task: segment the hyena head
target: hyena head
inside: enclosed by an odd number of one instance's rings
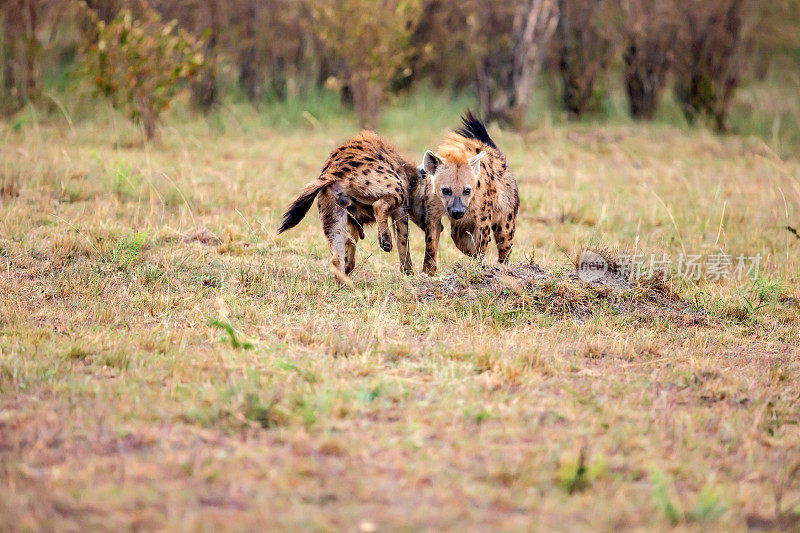
[[[486,154],[484,150],[464,163],[448,163],[439,156],[431,151],[427,151],[424,156],[423,163],[423,169],[432,181],[433,190],[440,199],[445,207],[449,217],[456,220],[461,218],[465,215],[477,185],[481,169],[480,162]]]

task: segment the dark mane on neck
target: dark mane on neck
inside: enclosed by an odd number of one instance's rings
[[[471,110],[467,110],[465,114],[462,117],[462,126],[454,131],[455,133],[469,139],[474,139],[482,142],[496,149],[497,147],[489,135],[485,126],[472,112]]]

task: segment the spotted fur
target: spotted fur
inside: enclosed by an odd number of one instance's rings
[[[415,164],[401,155],[396,148],[373,132],[364,131],[333,151],[327,160],[318,178],[307,185],[285,213],[279,234],[297,225],[304,218],[316,197],[321,222],[331,252],[331,271],[340,283],[349,283],[349,274],[355,266],[355,255],[357,242],[364,237],[364,226],[377,221],[380,248],[388,252],[392,250],[392,239],[387,218],[392,218],[397,240],[397,246],[402,272],[410,274],[413,270],[408,244],[408,218],[424,229],[424,202],[411,202],[412,196],[422,197],[423,193],[417,192],[420,182]],[[416,206],[423,211],[413,211]]]
[[[462,127],[449,135],[435,152],[427,151],[423,161],[423,168],[428,177],[425,190],[426,218],[426,249],[423,271],[431,275],[437,271],[438,244],[442,227],[441,220],[445,215],[450,219],[451,236],[458,249],[470,257],[484,257],[493,233],[498,252],[498,260],[502,263],[507,262],[512,248],[519,203],[517,182],[508,167],[506,158],[490,137],[484,125],[469,111],[462,119]]]

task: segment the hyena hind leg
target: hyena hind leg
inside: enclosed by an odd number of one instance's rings
[[[403,209],[398,209],[392,216],[395,228],[397,246],[400,263],[401,272],[408,275],[413,273],[413,267],[410,252],[408,245],[409,235],[408,213]]]
[[[429,217],[426,221],[425,230],[426,247],[423,264],[423,272],[432,277],[437,271],[437,259],[439,242],[443,226],[440,218]]]
[[[345,236],[345,273],[349,275],[355,268],[357,246],[360,236],[359,228],[356,223],[352,218],[348,217],[347,226],[348,230]]]
[[[323,191],[318,200],[318,205],[324,233],[327,239],[331,256],[330,269],[339,283],[350,286],[351,282],[345,271],[346,267],[346,245],[349,238],[349,232],[346,212],[337,204],[333,194],[328,191]]]

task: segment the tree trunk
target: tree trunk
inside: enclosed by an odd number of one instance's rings
[[[152,116],[148,115],[144,115],[142,119],[142,123],[145,135],[146,140],[150,142],[157,141],[158,139],[158,127],[157,122]]]
[[[139,120],[144,132],[146,141],[150,142],[154,141],[158,141],[158,136],[159,132],[158,128],[159,118],[158,114],[149,98],[144,95],[140,95],[137,99],[136,107],[139,114]]]
[[[681,0],[664,0],[656,4],[648,0],[627,0],[623,7],[625,39],[625,50],[622,57],[625,64],[624,76],[631,117],[640,120],[653,120],[658,107],[660,96],[666,84],[667,74],[672,64],[673,55],[672,50],[676,43],[678,26],[681,15]]]
[[[524,123],[539,72],[541,68],[546,48],[556,30],[559,17],[559,8],[555,0],[531,0],[525,14],[520,36],[516,41],[514,58],[513,91],[513,97],[511,101],[510,116],[512,125],[518,129],[524,128]]]
[[[382,94],[382,88],[379,83],[370,79],[368,73],[361,71],[355,71],[350,76],[350,86],[352,93],[353,103],[360,122],[360,127],[370,130],[375,130],[380,119],[381,112],[380,105],[380,101]]]
[[[643,76],[640,76],[635,73],[629,73],[626,77],[626,83],[627,93],[629,98],[630,110],[631,115],[636,119],[649,121],[654,118],[657,107],[657,95],[652,81]]]
[[[482,59],[478,63],[476,82],[476,88],[479,105],[484,116],[489,120],[493,118],[491,115],[489,78],[487,71],[486,61]]]
[[[204,54],[208,64],[203,70],[200,80],[193,84],[192,88],[193,104],[204,112],[209,110],[217,101],[218,97],[218,93],[215,60],[214,60],[220,29],[219,8],[217,0],[207,0],[205,2],[208,18],[208,35],[205,46]]]
[[[257,13],[255,0],[245,0],[245,5],[242,14],[244,20],[243,25],[243,42],[240,54],[239,63],[239,82],[240,86],[244,91],[247,98],[251,103],[255,103],[259,101],[261,97],[261,87],[258,81],[258,70],[256,65],[257,55],[255,43],[256,39],[255,30],[255,24]]]
[[[560,55],[559,63],[563,87],[562,98],[564,109],[570,118],[576,118],[592,108],[595,103],[595,84],[610,60],[613,40],[607,28],[602,27],[594,18],[602,7],[608,4],[607,0],[559,0],[561,7],[561,18],[559,23]]]
[[[13,112],[21,108],[27,101],[37,99],[39,92],[39,78],[37,66],[41,47],[36,33],[38,28],[40,6],[37,0],[16,0],[4,10],[4,51],[6,63],[3,69],[4,87],[8,93],[7,98],[8,111]]]
[[[3,21],[4,25],[3,57],[5,61],[3,69],[3,84],[5,90],[10,98],[15,98],[14,94],[17,84],[15,64],[17,51],[16,46],[17,41],[14,34],[11,29],[12,24],[10,20],[12,14],[6,13]]]
[[[555,33],[559,17],[559,8],[556,0],[526,0],[524,6],[514,15],[513,28],[511,34],[513,45],[511,55],[507,61],[493,61],[491,56],[484,58],[478,63],[477,82],[478,98],[483,112],[488,120],[499,120],[517,129],[523,129],[538,75],[541,69],[547,46]],[[510,63],[510,68],[505,67]]]
[[[666,39],[660,43],[645,37],[639,46],[631,43],[623,56],[626,65],[625,80],[631,116],[640,120],[653,120],[658,107],[660,94],[666,82],[666,76],[669,64],[665,58],[667,53],[666,47],[660,45],[667,43]]]
[[[755,3],[749,0],[730,0],[726,3],[708,5],[697,0],[689,5],[686,17],[687,21],[677,68],[675,91],[687,120],[691,122],[703,114],[713,120],[717,130],[723,133],[728,131],[727,118],[729,107],[742,76],[746,45],[749,39],[749,23],[754,17]]]

